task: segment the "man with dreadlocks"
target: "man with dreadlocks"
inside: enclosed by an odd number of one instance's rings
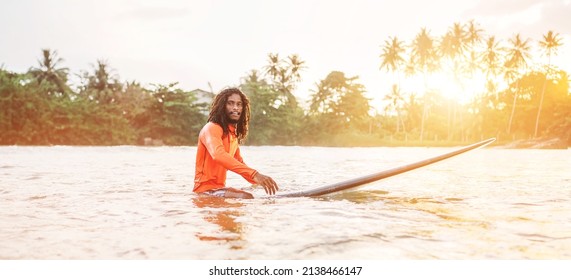
[[[250,114],[249,100],[239,88],[227,88],[217,94],[212,104],[207,123],[200,132],[197,147],[194,192],[229,198],[253,198],[253,195],[247,192],[225,186],[227,169],[240,175],[252,184],[258,184],[264,187],[267,194],[273,195],[279,189],[276,183],[271,177],[263,175],[245,164],[240,153],[239,143],[247,137]]]

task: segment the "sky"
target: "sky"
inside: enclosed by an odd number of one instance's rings
[[[397,36],[408,43],[425,26],[433,36],[442,36],[454,22],[465,23],[472,19],[489,35],[505,40],[518,33],[533,40],[534,47],[549,29],[559,33],[564,44],[553,63],[569,72],[571,68],[571,0],[404,0],[392,1],[376,0],[213,0],[209,1],[187,0],[156,1],[152,0],[1,0],[0,8],[0,68],[16,72],[24,72],[38,64],[42,49],[47,48],[57,51],[64,60],[61,66],[68,67],[73,77],[83,71],[91,71],[98,60],[105,60],[121,81],[137,81],[145,85],[179,82],[179,87],[185,90],[203,89],[217,91],[225,87],[239,85],[240,79],[253,69],[259,70],[266,65],[269,53],[277,53],[283,58],[295,53],[305,62],[306,68],[302,73],[303,80],[294,94],[303,102],[307,100],[315,85],[332,71],[342,71],[349,77],[357,76],[375,105],[390,88],[390,75],[379,69],[382,44],[391,36]]]

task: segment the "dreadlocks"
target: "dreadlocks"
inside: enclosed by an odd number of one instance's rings
[[[238,123],[236,125],[236,135],[240,144],[247,136],[248,132],[248,128],[250,116],[250,111],[249,100],[245,94],[241,90],[237,88],[226,88],[216,95],[212,103],[211,109],[209,115],[208,121],[218,124],[223,128],[223,134],[228,136],[229,130],[228,128],[229,122],[226,115],[226,104],[228,101],[228,97],[234,94],[239,94],[241,98],[243,107]]]

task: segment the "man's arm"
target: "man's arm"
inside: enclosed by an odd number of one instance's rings
[[[266,193],[271,195],[275,194],[278,189],[279,189],[277,183],[270,177],[262,174],[258,172],[257,171],[254,175],[253,182],[250,183],[252,183],[258,184],[265,188]],[[244,163],[243,159],[240,152],[239,146],[235,154],[235,158],[242,163]]]
[[[234,156],[234,158],[240,162],[245,164],[245,163],[241,155],[240,148],[241,147],[238,147]]]
[[[214,161],[221,165],[228,170],[230,170],[240,175],[250,182],[255,184],[254,176],[257,171],[249,167],[242,162],[239,161],[226,152],[222,140],[223,132],[222,128],[216,125],[209,125],[207,128],[202,130],[199,137],[201,142],[204,144],[209,154],[210,154]]]

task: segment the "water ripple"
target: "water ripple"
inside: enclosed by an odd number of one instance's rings
[[[568,170],[571,165],[571,150],[556,151],[482,149],[408,173],[378,181],[359,188],[317,198],[268,198],[260,187],[252,187],[238,175],[229,173],[227,184],[253,192],[260,199],[248,200],[226,199],[192,194],[195,147],[59,147],[0,147],[2,157],[0,193],[0,258],[9,259],[335,259],[571,259],[571,208]],[[241,151],[248,163],[274,178],[284,192],[307,189],[376,172],[442,153],[447,148],[375,148],[253,147],[245,146]],[[278,159],[288,155],[288,162]]]

